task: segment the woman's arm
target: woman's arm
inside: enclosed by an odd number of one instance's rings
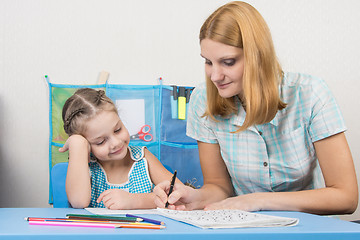
[[[220,148],[219,144],[214,144],[202,142],[198,141],[199,154],[201,167],[203,174],[204,184],[202,188],[200,189],[201,193],[200,197],[198,200],[199,205],[195,208],[200,209],[204,208],[207,204],[219,201],[226,198],[230,197],[234,195],[233,187],[231,181],[226,165],[222,157],[220,152]]]
[[[314,200],[313,204],[299,204],[302,211],[324,214],[340,214],[351,213],[356,210],[358,202],[358,188],[356,175],[353,161],[351,153],[344,133],[340,133],[314,143],[317,156],[324,177],[326,188],[324,189],[314,190],[314,197],[316,197],[318,201]]]
[[[156,186],[154,190],[156,194],[156,198],[155,202],[158,207],[164,207],[167,200],[170,203],[169,208],[183,210],[202,209],[207,204],[221,200],[233,195],[233,189],[226,166],[221,156],[219,145],[201,142],[198,142],[200,161],[204,179],[204,184],[202,188],[198,189],[194,189],[190,187],[178,184],[175,184],[173,193],[168,198],[166,192],[168,191],[170,183],[169,180],[161,183]]]
[[[307,212],[317,214],[343,214],[355,212],[358,201],[358,189],[356,176],[353,161],[349,147],[345,137],[344,133],[340,133],[314,143],[318,159],[324,178],[326,187],[324,188],[294,192],[269,192],[248,194],[227,199],[223,201],[210,205],[205,209],[211,209],[234,208],[248,211],[269,210],[283,210]]]
[[[80,135],[73,135],[69,137],[64,146],[60,151],[65,152],[63,151],[69,150],[69,161],[66,180],[66,191],[69,202],[73,208],[81,208],[88,207],[91,199],[91,186],[89,168],[88,164],[90,151],[90,147],[88,142],[85,138]]]

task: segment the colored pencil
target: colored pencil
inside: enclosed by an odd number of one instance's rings
[[[162,229],[166,228],[165,226],[161,225],[145,225],[129,224],[120,224],[122,225],[118,225],[118,227],[123,228],[129,228],[146,229]]]
[[[126,217],[132,217],[144,219],[142,220],[145,222],[151,223],[159,225],[164,225],[165,223],[161,221],[151,219],[138,216],[130,214],[126,214]]]
[[[36,221],[30,220],[29,223],[31,225],[39,225],[58,226],[63,226],[82,227],[86,227],[105,228],[114,228],[116,227],[115,224],[99,223],[94,223],[80,222],[76,222],[58,221]]]
[[[61,218],[46,218],[32,217],[28,217],[24,219],[28,221],[71,221],[84,222],[88,222],[107,223],[113,223],[122,224],[120,223],[129,224],[140,224],[140,222],[132,222],[115,220],[107,221],[109,220],[97,219],[87,220],[83,219],[79,219]],[[149,223],[142,223],[141,221],[141,224],[151,224]]]
[[[163,229],[166,227],[165,226],[146,224],[132,224],[134,223],[126,224],[106,223],[83,222],[63,221],[37,221],[29,220],[29,224],[32,225],[36,225],[57,226],[63,226],[80,227],[84,227],[105,228],[127,228],[148,229]]]
[[[127,217],[112,216],[102,215],[92,215],[74,214],[67,214],[66,217],[70,219],[75,219],[92,220],[96,220],[94,219],[101,221],[101,220],[106,221],[115,221],[132,222],[136,222],[143,221],[141,218]]]
[[[38,221],[53,220],[65,220],[68,218],[50,218],[34,217],[26,217],[25,220],[28,221],[32,220],[33,221]]]
[[[60,220],[56,219],[52,220],[53,219],[49,219],[44,221],[63,222],[75,222],[92,223],[96,223],[113,224],[119,224],[136,225],[147,226],[151,226],[156,225],[151,223],[137,222],[129,222],[111,221],[104,221],[88,220],[70,219]]]

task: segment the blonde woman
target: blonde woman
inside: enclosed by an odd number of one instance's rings
[[[283,72],[276,56],[270,32],[264,20],[255,8],[245,2],[231,2],[216,10],[204,23],[200,32],[201,55],[205,61],[206,83],[197,87],[192,94],[188,118],[187,134],[198,141],[200,160],[204,178],[204,186],[198,190],[176,184],[172,193],[168,198],[169,181],[165,181],[157,185],[154,190],[157,196],[155,200],[157,206],[163,207],[168,200],[169,208],[182,210],[199,209],[239,209],[248,211],[275,210],[301,211],[319,214],[342,214],[355,212],[358,201],[358,187],[352,157],[344,133],[346,128],[338,106],[333,96],[323,80],[309,75]]]

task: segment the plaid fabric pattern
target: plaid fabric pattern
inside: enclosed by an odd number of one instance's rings
[[[128,181],[122,184],[113,184],[108,182],[106,174],[104,170],[100,164],[95,160],[90,161],[89,165],[91,177],[91,201],[89,207],[105,208],[103,202],[97,203],[96,201],[100,194],[104,191],[110,189],[121,189],[126,191],[130,193],[148,193],[152,191],[153,185],[148,172],[148,168],[147,161],[144,157],[144,147],[138,146],[129,146],[131,158],[135,161],[128,175]]]
[[[217,117],[218,122],[211,119],[201,117],[205,111],[206,103],[206,84],[199,85],[192,93],[188,112],[187,135],[199,141],[220,145],[222,158],[227,166],[233,185],[237,195],[255,192],[288,191],[293,191],[323,187],[323,180],[317,160],[313,142],[317,141],[346,130],[345,124],[338,106],[331,92],[323,80],[309,75],[290,73],[286,73],[279,87],[279,92],[282,100],[289,105],[278,113],[271,122],[261,125],[252,126],[248,129],[239,133],[233,133],[244,121],[246,113],[238,100],[238,114],[225,119]]]

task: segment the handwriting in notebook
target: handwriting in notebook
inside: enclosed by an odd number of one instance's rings
[[[298,224],[298,219],[280,217],[261,214],[256,213],[252,213],[239,210],[219,210],[205,211],[201,210],[187,211],[178,211],[166,209],[158,209],[159,213],[164,216],[180,221],[188,223],[199,227],[206,228],[225,228],[248,227],[261,227],[284,226],[290,226]]]

